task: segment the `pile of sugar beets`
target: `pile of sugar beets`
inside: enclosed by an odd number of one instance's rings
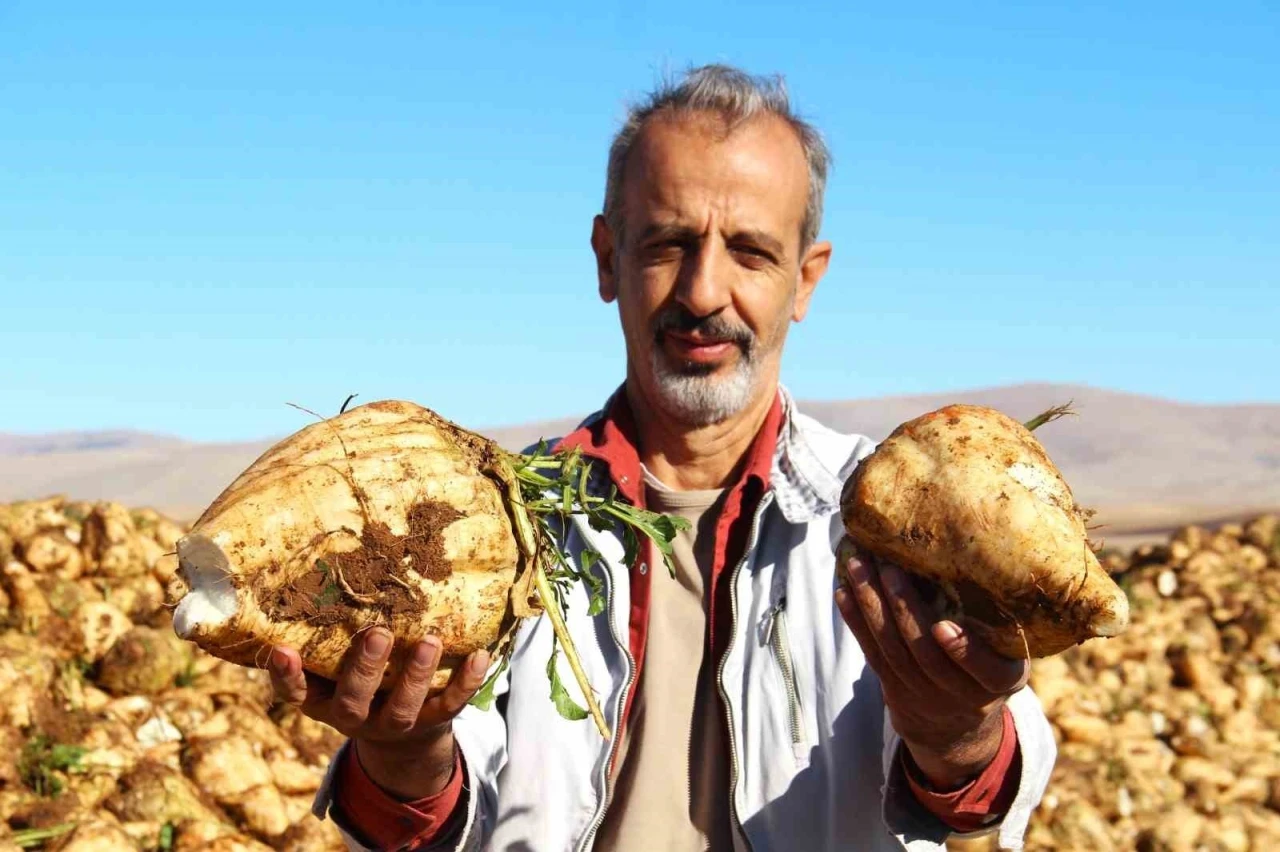
[[[562,618],[572,584],[585,584],[594,610],[604,605],[593,552],[567,559],[558,539],[570,515],[618,531],[633,554],[649,538],[668,559],[678,521],[631,506],[591,485],[592,465],[577,452],[513,454],[411,402],[384,401],[358,407],[311,425],[271,448],[227,488],[187,532],[151,514],[51,500],[8,508],[3,523],[10,630],[0,653],[0,684],[12,702],[0,719],[23,761],[0,784],[0,813],[19,844],[78,849],[79,836],[113,836],[121,848],[323,848],[336,838],[305,812],[336,735],[287,710],[266,708],[269,692],[258,669],[272,643],[299,647],[308,671],[333,677],[353,636],[375,624],[389,627],[397,641],[386,677],[394,677],[404,649],[430,632],[445,644],[437,688],[469,652],[486,647],[502,668],[514,629],[525,618],[548,617],[558,640],[548,667],[550,696],[562,714],[606,726]],[[1023,425],[991,409],[953,405],[903,424],[856,469],[842,496],[848,537],[863,551],[895,561],[935,589],[939,613],[960,620],[1008,656],[1046,658],[1094,636],[1117,636],[1129,623],[1128,598],[1097,561],[1081,507],[1030,431],[1062,411]],[[580,707],[557,672],[561,648],[577,683]]]
[[[221,660],[176,637],[163,592],[178,568],[174,550],[185,528],[150,510],[131,510],[117,504],[76,502],[57,497],[0,506],[0,753],[0,850],[53,849],[86,852],[305,850],[344,850],[333,824],[315,819],[308,810],[329,759],[343,739],[336,732],[284,706],[273,707],[267,673]]]
[[[1071,850],[1167,852],[1269,852],[1280,847],[1280,515],[1268,514],[1210,529],[1193,525],[1176,531],[1166,544],[1143,546],[1127,554],[1103,552],[1102,562],[1131,599],[1132,623],[1124,635],[1109,641],[1088,642],[1033,664],[1032,684],[1045,708],[1058,739],[1059,757],[1046,794],[1025,838],[1028,852]],[[954,844],[956,852],[985,852],[996,849],[990,839]]]

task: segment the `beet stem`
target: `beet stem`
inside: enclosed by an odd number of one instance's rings
[[[543,604],[544,611],[551,621],[553,630],[566,655],[572,671],[587,704],[588,709],[601,735],[607,740],[611,738],[611,734],[582,665],[575,646],[563,618],[544,570],[540,564],[535,567],[535,586]]]

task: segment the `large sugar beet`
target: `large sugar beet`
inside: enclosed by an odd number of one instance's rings
[[[526,563],[509,509],[508,492],[515,486],[500,461],[505,455],[493,444],[412,403],[389,401],[369,404],[308,427],[272,447],[227,488],[178,542],[179,574],[189,589],[174,611],[175,630],[213,654],[241,665],[261,665],[270,644],[286,644],[300,649],[307,670],[334,678],[354,634],[377,623],[391,628],[397,642],[388,677],[396,674],[402,650],[431,633],[443,641],[442,661],[433,686],[443,687],[457,664],[476,648],[494,649],[517,614],[528,614],[528,591],[513,598],[512,591]]]
[[[843,521],[850,538],[863,550],[900,564],[906,571],[932,582],[946,596],[946,612],[976,631],[1004,655],[1017,658],[1049,656],[1091,637],[1118,635],[1128,624],[1128,602],[1123,592],[1100,567],[1088,540],[1083,512],[1076,506],[1069,487],[1030,430],[998,411],[955,404],[900,425],[856,470],[846,483],[842,500]]]

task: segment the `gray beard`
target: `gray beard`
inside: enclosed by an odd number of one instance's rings
[[[727,375],[699,372],[689,368],[681,370],[672,367],[661,350],[655,347],[651,352],[651,361],[660,403],[667,413],[692,426],[701,427],[721,422],[742,411],[750,401],[758,379],[759,362],[753,353],[744,353]]]

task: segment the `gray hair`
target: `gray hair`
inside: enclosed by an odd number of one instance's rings
[[[771,114],[785,120],[799,138],[807,160],[809,182],[807,204],[801,228],[801,248],[806,248],[816,240],[820,229],[826,180],[830,162],[830,154],[819,132],[793,112],[783,79],[779,76],[765,77],[753,76],[730,66],[712,64],[692,69],[679,82],[665,81],[641,103],[630,108],[623,124],[613,139],[609,153],[603,215],[610,228],[620,240],[622,234],[621,187],[630,151],[646,121],[658,112],[711,112],[720,117],[729,129],[760,115]]]

